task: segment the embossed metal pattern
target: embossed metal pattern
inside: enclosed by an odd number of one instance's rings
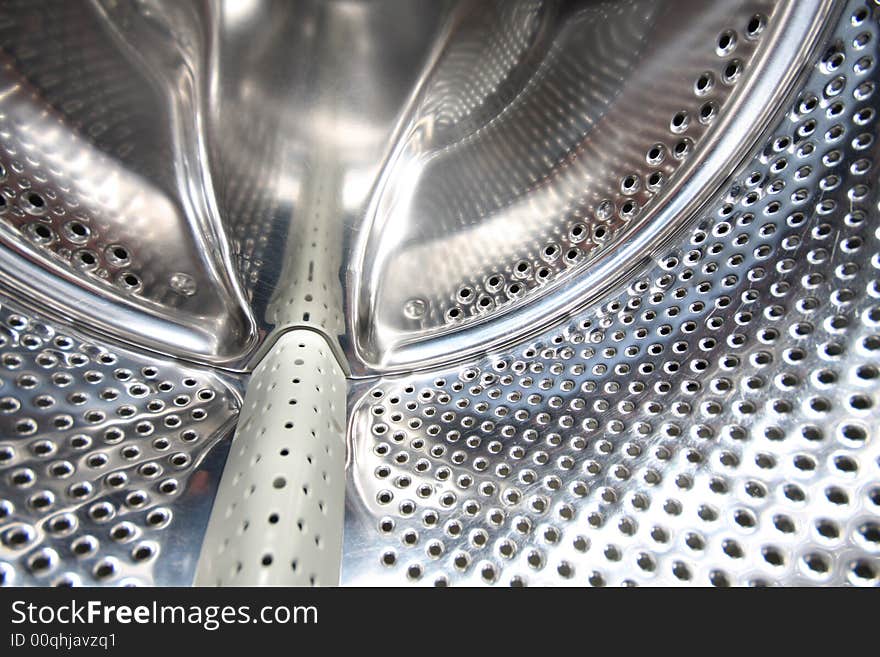
[[[879,585],[880,576],[880,453],[875,435],[880,331],[880,234],[877,229],[876,144],[877,19],[863,3],[852,2],[786,113],[679,240],[633,270],[628,281],[557,328],[528,342],[458,367],[362,384],[352,395],[350,479],[343,581],[349,583],[622,585],[683,584],[714,585],[828,584]]]

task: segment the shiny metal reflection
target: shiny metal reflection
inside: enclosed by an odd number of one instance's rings
[[[847,242],[826,258],[811,246],[800,261],[788,253],[827,229],[865,241],[854,214],[875,212],[877,203],[856,179],[872,170],[876,10],[872,3],[822,0],[451,0],[417,3],[406,0],[210,0],[206,2],[7,0],[0,7],[0,281],[3,330],[0,454],[2,475],[0,533],[22,526],[28,550],[0,545],[0,576],[23,584],[50,580],[32,561],[66,562],[79,534],[51,533],[52,515],[15,476],[29,469],[57,505],[62,499],[113,560],[135,558],[89,510],[102,502],[127,515],[126,496],[145,489],[166,497],[147,462],[175,468],[161,441],[126,462],[123,451],[140,445],[136,427],[173,414],[182,424],[161,428],[186,461],[175,485],[203,486],[162,507],[176,517],[193,508],[191,530],[154,543],[166,560],[116,568],[113,577],[99,578],[95,564],[63,571],[75,580],[178,583],[190,577],[233,419],[238,414],[242,383],[286,333],[301,328],[321,334],[348,377],[349,400],[345,581],[487,581],[473,566],[484,548],[470,539],[512,541],[540,582],[554,579],[528,563],[532,548],[548,559],[556,549],[504,535],[541,485],[554,485],[544,501],[590,515],[606,489],[580,488],[571,470],[615,471],[623,430],[664,425],[680,406],[664,402],[669,377],[686,394],[690,383],[658,354],[737,342],[755,311],[739,309],[759,294],[771,321],[799,327],[798,312],[839,337],[855,308],[829,290],[835,309],[778,304],[794,277],[833,276],[866,288],[871,255]],[[683,341],[653,324],[661,296],[674,287],[668,326],[709,310],[699,293],[744,285]],[[198,417],[200,400],[177,390],[197,374],[211,383],[210,429],[189,444],[182,433],[205,419],[170,411],[175,402]],[[634,376],[624,361],[652,331],[659,331],[644,389],[634,392],[605,375]],[[727,222],[737,230],[718,235],[718,251],[750,272],[731,281],[692,238]],[[80,500],[52,476],[41,444],[91,486],[96,499]],[[504,498],[512,460],[551,458],[564,474],[526,467],[520,498]],[[600,457],[566,452],[594,422],[607,428]],[[469,534],[420,542],[430,511]],[[411,541],[412,560],[383,563],[387,539]],[[687,430],[722,429],[708,399],[686,407],[707,416]],[[500,361],[517,370],[512,390],[494,391]],[[475,500],[506,518],[491,527],[469,513]],[[777,365],[766,377],[800,404],[803,396],[785,387],[787,369]],[[570,350],[582,360],[565,379],[555,356]],[[497,554],[487,559],[490,584],[509,574]],[[661,404],[663,418],[649,419],[629,406]],[[559,567],[588,563],[574,544]],[[658,447],[650,430],[634,441],[645,454]],[[614,502],[641,493],[634,482],[614,490]],[[602,577],[626,580],[630,564],[611,567]],[[750,375],[727,375],[732,391],[749,385]],[[548,449],[519,444],[525,435],[552,441]],[[854,390],[825,387],[830,403]],[[147,375],[157,363],[169,374],[163,381]],[[839,368],[868,366],[840,355]],[[829,567],[834,584],[853,575]],[[786,449],[774,444],[763,451],[779,459]],[[846,186],[850,208],[833,196]],[[755,293],[769,272],[779,280]],[[430,551],[462,540],[461,550]],[[105,352],[128,365],[98,361]],[[759,241],[747,254],[726,252]],[[803,212],[805,222],[778,222]],[[863,468],[857,486],[872,486]]]
[[[281,327],[313,325],[339,344],[356,375],[451,360],[552,318],[597,291],[689,212],[740,156],[792,82],[832,6],[826,2],[568,2],[465,2],[416,5],[406,2],[221,2],[192,5],[153,0],[140,3],[92,2],[86,12],[49,2],[7,2],[0,36],[7,61],[2,106],[8,159],[4,281],[100,331],[170,355],[236,368],[245,367],[268,332]]]

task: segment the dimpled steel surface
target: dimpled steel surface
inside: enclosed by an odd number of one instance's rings
[[[851,3],[784,114],[680,238],[631,271],[627,281],[556,328],[458,367],[365,383],[352,394],[350,482],[343,581],[354,584],[647,585],[877,585],[880,577],[880,452],[875,434],[880,330],[880,245],[876,175],[876,18],[863,3]]]

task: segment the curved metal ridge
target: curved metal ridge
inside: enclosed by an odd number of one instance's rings
[[[177,86],[173,79],[187,60],[175,59],[180,43],[155,48],[171,36],[152,31],[153,47],[141,51],[166,53],[159,62],[135,54],[138,23],[125,15],[130,9],[117,5],[121,17],[105,14],[97,1],[74,10],[53,3],[7,3],[2,35],[4,88],[0,113],[4,136],[4,186],[2,274],[5,284],[100,332],[159,352],[215,364],[232,364],[256,345],[256,327],[239,289],[237,279],[220,255],[229,250],[213,224],[219,219],[205,205],[211,193],[202,177],[194,174],[191,158],[200,159],[186,136],[195,133],[201,111],[198,84]],[[20,30],[18,21],[31,21],[37,29]],[[129,27],[123,40],[114,18]],[[139,20],[152,21],[148,12]],[[55,37],[47,40],[40,30]]]
[[[875,434],[878,387],[880,234],[875,223],[880,200],[876,184],[878,35],[876,8],[849,1],[794,95],[750,155],[658,259],[634,264],[628,276],[561,325],[461,364],[353,384],[350,394],[348,489],[342,582],[355,585],[702,585],[880,585],[880,453]]]
[[[352,331],[356,338],[363,335],[368,337],[352,346],[356,354],[354,370],[361,374],[374,370],[391,372],[438,366],[502,344],[511,344],[550,324],[600,295],[630,270],[634,264],[654,255],[658,247],[700,209],[779,113],[778,106],[786,104],[805,65],[822,46],[821,33],[828,28],[829,20],[840,8],[829,2],[786,3],[776,8],[766,30],[760,37],[767,41],[748,66],[747,75],[711,130],[699,144],[698,152],[689,158],[657,199],[623,231],[616,242],[601,250],[596,257],[567,276],[545,284],[539,297],[505,310],[488,314],[463,327],[453,325],[439,334],[400,331],[380,345],[382,327]],[[374,198],[371,214],[382,213],[382,188],[390,184],[389,172]],[[361,321],[368,323],[378,310],[375,300],[359,302],[372,310],[361,315]],[[355,297],[359,288],[354,286],[351,295]],[[349,303],[358,308],[356,298]],[[364,264],[367,271],[375,265]]]
[[[0,10],[0,585],[151,584],[774,585],[880,585],[880,447],[875,435],[880,391],[880,193],[877,188],[880,8],[869,0],[439,0],[298,0],[112,1],[4,0]]]
[[[7,3],[0,33],[6,90],[0,99],[4,144],[0,275],[5,285],[102,334],[170,356],[232,369],[247,368],[266,334],[294,326],[311,326],[341,346],[356,375],[434,366],[554,321],[597,291],[693,211],[743,154],[793,83],[831,10],[829,1],[741,0],[720,6],[699,2],[448,2],[417,9],[397,0],[374,3],[209,3],[191,6],[160,0],[137,4],[94,2],[77,15],[50,2]],[[241,45],[256,39],[263,45],[241,60]],[[389,37],[390,15],[409,27]]]

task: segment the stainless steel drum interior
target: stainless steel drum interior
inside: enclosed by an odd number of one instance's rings
[[[880,7],[872,0],[205,0],[2,0],[0,10],[0,579],[2,585],[824,585],[880,586],[880,444],[875,437],[880,399],[880,194],[876,180]]]

